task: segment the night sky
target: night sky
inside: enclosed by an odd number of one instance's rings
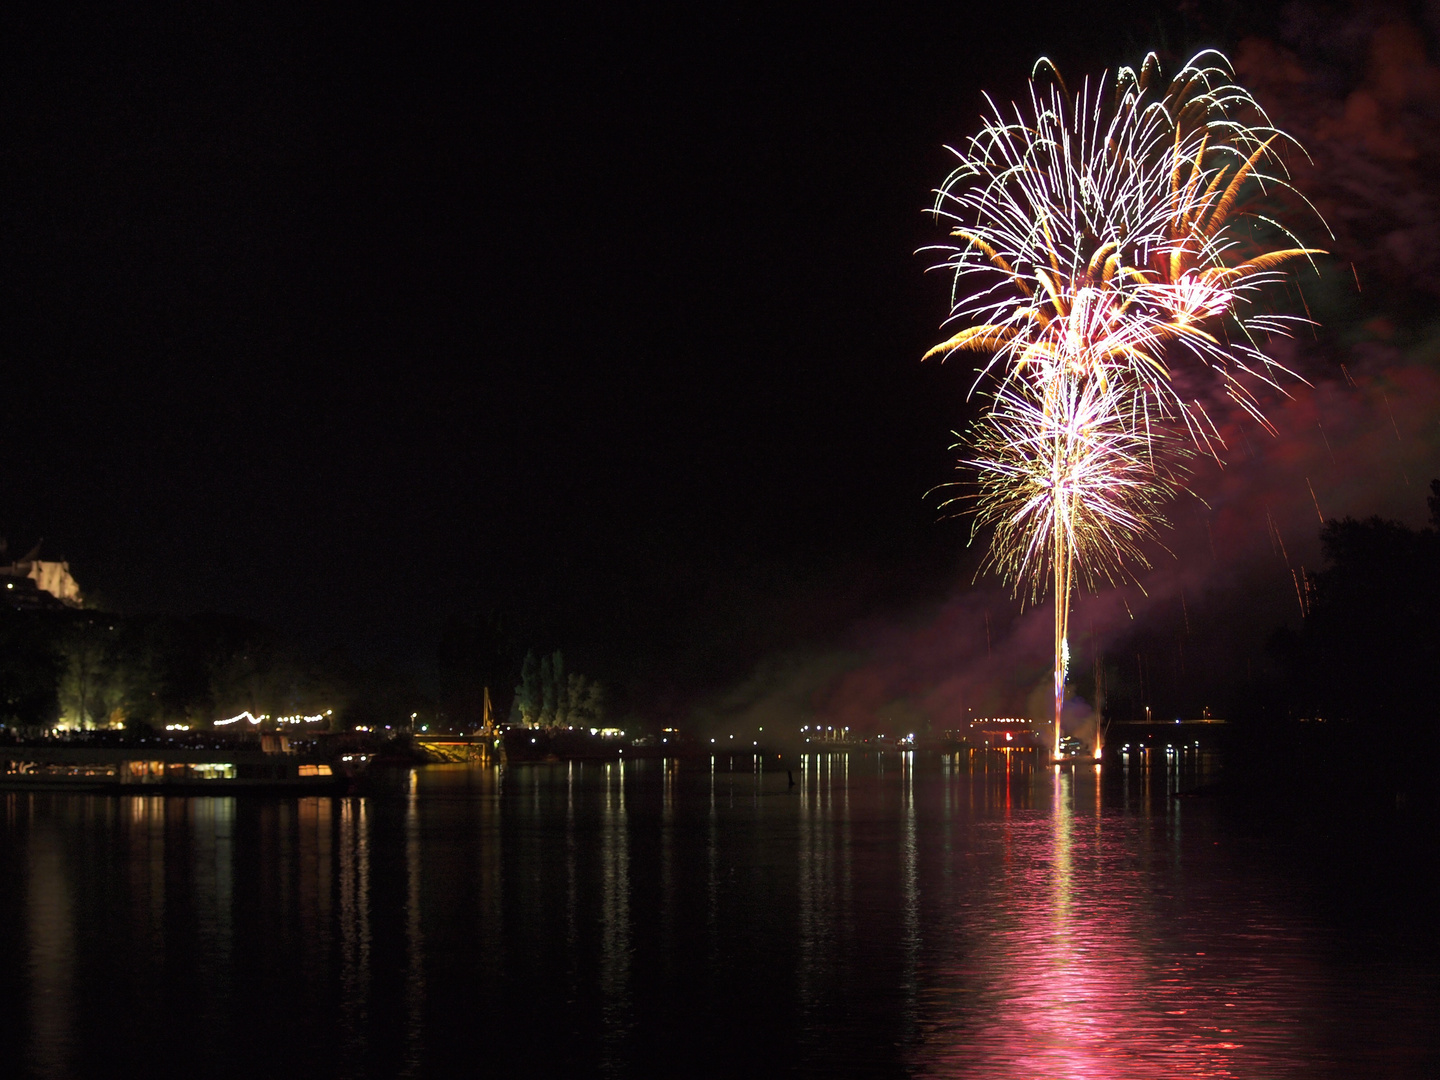
[[[656,710],[674,710],[796,652],[875,656],[958,615],[974,565],[963,522],[943,522],[927,490],[950,479],[949,431],[965,421],[966,367],[918,363],[946,312],[946,284],[915,250],[941,237],[923,211],[949,164],[943,146],[974,128],[983,89],[1013,97],[1042,52],[1075,73],[1138,60],[1152,46],[1183,60],[1195,46],[1264,37],[1320,78],[1342,118],[1380,17],[1348,9],[1005,4],[985,13],[955,3],[934,11],[880,6],[867,14],[682,5],[651,12],[518,5],[454,20],[403,9],[386,16],[153,8],[108,19],[7,14],[0,131],[0,352],[5,362],[0,528],[17,556],[43,535],[45,556],[66,559],[89,596],[122,612],[225,612],[255,617],[324,644],[424,667],[447,620],[501,612],[519,648],[555,649]],[[1433,349],[1417,362],[1412,336],[1355,331],[1373,311],[1341,299],[1348,334],[1313,340],[1315,403],[1365,354],[1418,375],[1401,401],[1396,440],[1432,425]],[[1421,514],[1434,434],[1378,473],[1373,455],[1315,485],[1335,512]],[[1288,483],[1267,505],[1300,546],[1318,527],[1303,491]],[[1246,508],[1288,465],[1232,469],[1214,484]],[[1338,147],[1365,141],[1332,125],[1319,131]],[[1432,50],[1423,17],[1398,14]]]

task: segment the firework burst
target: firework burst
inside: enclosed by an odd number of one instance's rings
[[[949,323],[966,324],[926,356],[966,349],[991,354],[981,372],[1005,378],[1022,373],[1044,382],[1059,366],[1080,374],[1122,374],[1140,387],[1142,411],[1161,419],[1181,419],[1194,441],[1211,453],[1219,451],[1217,431],[1198,402],[1181,399],[1169,377],[1175,345],[1216,372],[1228,393],[1262,421],[1251,386],[1257,381],[1274,386],[1284,372],[1259,347],[1267,336],[1287,333],[1301,319],[1270,313],[1254,304],[1266,287],[1281,281],[1283,264],[1320,253],[1300,244],[1285,226],[1240,198],[1248,186],[1262,193],[1291,188],[1277,148],[1291,140],[1273,127],[1248,92],[1231,81],[1227,62],[1216,53],[1201,53],[1161,90],[1158,63],[1150,56],[1138,73],[1122,68],[1104,91],[1085,83],[1073,96],[1044,60],[1031,80],[1028,112],[1016,104],[1011,118],[991,101],[991,115],[956,154],[959,164],[937,192],[935,215],[950,224],[953,244],[936,248],[953,280]],[[1267,245],[1269,235],[1286,246]]]
[[[1131,415],[1137,406],[1118,381],[1059,379],[1044,385],[1016,379],[996,390],[966,440],[951,448],[966,454],[959,466],[977,478],[941,507],[971,510],[974,530],[992,529],[992,540],[981,570],[994,570],[1031,603],[1040,601],[1060,559],[1064,575],[1093,590],[1102,579],[1114,585],[1133,578],[1134,567],[1149,568],[1144,545],[1158,539],[1165,524],[1162,507],[1175,493],[1183,474],[1184,446],[1175,446],[1168,430],[1139,431]]]
[[[1114,581],[1146,563],[1141,547],[1164,525],[1159,508],[1173,495],[1185,441],[1218,458],[1223,443],[1202,402],[1182,396],[1171,379],[1172,365],[1188,357],[1212,371],[1230,397],[1263,423],[1255,388],[1288,375],[1263,352],[1263,342],[1305,320],[1271,313],[1256,304],[1267,288],[1282,280],[1285,264],[1315,255],[1249,196],[1291,189],[1277,148],[1288,141],[1232,76],[1224,57],[1210,51],[1196,56],[1164,85],[1155,59],[1072,93],[1045,60],[1031,76],[1029,110],[1013,104],[1008,114],[990,101],[990,116],[956,154],[959,164],[936,193],[935,214],[952,227],[938,267],[953,275],[949,324],[963,327],[928,352],[926,358],[966,350],[987,354],[975,382],[989,406],[971,430],[963,465],[979,475],[971,493],[976,525],[992,528],[987,566],[1036,603],[1050,583],[1056,602],[1055,745],[1058,753],[1070,600],[1075,576],[1092,589],[1098,576]]]

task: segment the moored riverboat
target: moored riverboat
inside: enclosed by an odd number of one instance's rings
[[[198,794],[255,791],[313,794],[344,793],[364,763],[364,756],[351,755],[339,761],[268,746],[175,747],[143,744],[99,746],[56,741],[39,744],[0,746],[0,788],[104,791],[117,793]]]

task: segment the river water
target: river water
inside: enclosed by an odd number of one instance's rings
[[[1003,755],[969,758],[813,754],[787,772],[744,759],[413,770],[366,799],[174,798],[0,792],[0,1059],[5,1077],[221,1076],[728,1075],[1134,1078],[1185,1077],[1433,1077],[1440,1074],[1440,941],[1421,874],[1382,858],[1352,859],[1294,813],[1273,826],[1221,799],[1169,797],[1206,779],[1207,760],[1055,773]]]

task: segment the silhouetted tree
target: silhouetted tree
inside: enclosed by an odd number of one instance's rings
[[[518,721],[527,726],[534,726],[540,722],[542,703],[541,678],[541,668],[540,663],[532,650],[526,653],[521,670],[521,680],[515,691],[515,703],[511,712]]]
[[[1440,670],[1440,534],[1435,527],[1418,530],[1373,516],[1361,522],[1351,518],[1326,523],[1321,535],[1326,567],[1310,579],[1314,590],[1311,608],[1291,662],[1292,674],[1299,677],[1293,693],[1302,705],[1327,718],[1365,720],[1408,732],[1433,731],[1437,716],[1435,673]],[[1428,500],[1433,520],[1440,526],[1440,483],[1436,481]]]
[[[569,697],[563,656],[561,650],[557,650],[550,656],[550,684],[554,705],[551,722],[557,726],[565,726],[569,721]]]
[[[603,690],[600,684],[578,673],[572,673],[568,676],[567,685],[568,713],[566,722],[577,727],[598,727],[604,725],[604,711]]]
[[[55,644],[50,619],[28,612],[17,613],[0,612],[0,722],[8,726],[47,728],[53,726],[59,714],[58,685],[63,661]]]
[[[541,703],[538,722],[542,726],[549,726],[554,723],[555,701],[555,687],[551,655],[545,655],[540,660],[539,676],[540,682]]]

